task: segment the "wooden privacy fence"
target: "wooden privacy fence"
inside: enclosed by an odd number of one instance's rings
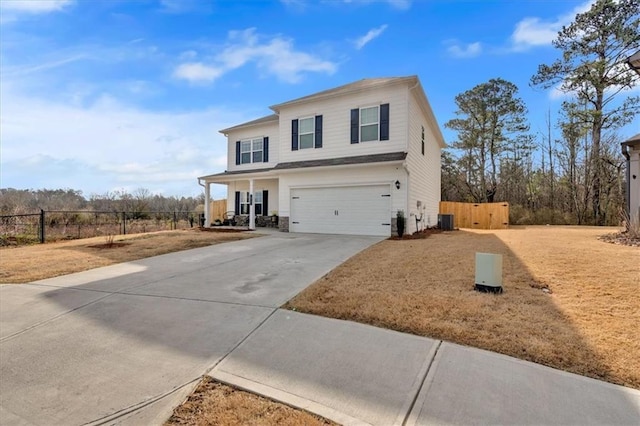
[[[491,203],[468,203],[441,201],[439,209],[440,214],[454,214],[454,227],[462,228],[483,229],[507,229],[509,225],[509,205],[507,202]]]
[[[226,198],[221,200],[215,200],[210,203],[210,215],[211,213],[210,221],[213,222],[216,220],[222,221],[224,215],[227,211],[227,202]]]

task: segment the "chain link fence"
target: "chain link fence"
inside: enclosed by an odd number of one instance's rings
[[[187,229],[203,225],[201,215],[195,212],[113,212],[73,211],[42,211],[34,214],[6,215],[0,216],[0,245],[19,245],[85,238],[100,236],[153,232],[166,230]]]

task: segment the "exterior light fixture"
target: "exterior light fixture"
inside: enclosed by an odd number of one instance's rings
[[[399,180],[397,180],[396,179],[395,184],[396,189],[398,189],[399,190],[401,185]]]

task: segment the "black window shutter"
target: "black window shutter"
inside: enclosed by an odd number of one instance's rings
[[[380,140],[389,140],[389,103],[380,105]]]
[[[264,137],[263,140],[263,162],[265,162],[265,163],[269,161],[268,155],[269,153],[269,137]]]
[[[268,190],[263,190],[262,209],[262,215],[264,216],[268,216]]]
[[[238,215],[240,214],[240,193],[241,192],[237,191],[235,193],[235,214]]]
[[[241,143],[242,142],[238,141],[236,143],[236,160],[235,164],[238,165],[240,164],[241,158],[240,160],[241,152]]]
[[[351,144],[354,144],[359,143],[359,109],[352,109],[351,112]]]
[[[298,150],[298,119],[294,119],[293,121],[292,119],[292,135],[291,146],[293,151]]]
[[[319,116],[315,116],[315,143],[314,147],[317,148],[322,148],[322,134],[323,120],[323,116],[321,115],[317,115]]]

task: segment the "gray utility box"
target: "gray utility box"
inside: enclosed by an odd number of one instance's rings
[[[438,214],[438,228],[449,231],[454,230],[454,215],[452,214]]]
[[[502,255],[498,254],[480,253],[476,253],[475,285],[475,289],[483,292],[502,293]]]

